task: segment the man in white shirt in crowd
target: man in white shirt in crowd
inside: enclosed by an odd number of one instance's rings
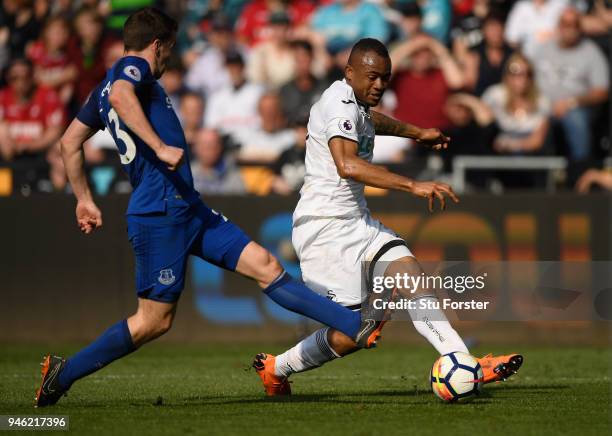
[[[259,85],[248,82],[245,75],[245,66],[244,59],[239,52],[229,52],[225,59],[225,64],[230,77],[230,84],[213,94],[207,104],[204,119],[204,127],[217,129],[225,136],[230,136],[233,141],[239,143],[242,132],[257,128],[259,120],[258,111],[259,101],[264,92],[264,88]]]
[[[508,43],[514,47],[520,49],[528,57],[532,59],[535,51],[538,46],[553,39],[558,20],[563,10],[567,5],[567,0],[521,0],[516,2],[511,10],[506,22],[505,33],[505,37]]]

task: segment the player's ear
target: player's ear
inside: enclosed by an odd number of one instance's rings
[[[345,76],[348,81],[352,81],[353,77],[354,71],[351,65],[349,64],[347,64],[345,68]]]

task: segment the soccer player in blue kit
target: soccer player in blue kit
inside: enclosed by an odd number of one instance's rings
[[[167,96],[156,80],[162,75],[176,37],[177,23],[156,8],[144,8],[132,14],[124,25],[125,55],[114,65],[69,126],[61,139],[62,155],[68,176],[77,200],[76,215],[78,226],[83,233],[89,234],[102,226],[102,215],[95,203],[87,182],[83,166],[83,143],[97,131],[107,128],[115,140],[123,167],[128,174],[133,190],[127,211],[128,235],[136,257],[136,285],[138,304],[136,313],[112,326],[92,343],[68,359],[48,354],[42,363],[42,382],[35,399],[35,406],[42,407],[55,404],[75,381],[134,351],[142,345],[162,335],[170,329],[184,282],[188,255],[195,255],[213,264],[255,280],[267,295],[280,305],[341,331],[354,340],[359,347],[368,348],[374,345],[384,322],[367,319],[315,293],[284,271],[277,260],[265,249],[253,241],[239,228],[225,217],[205,205],[194,188],[188,160],[189,153],[182,128]]]

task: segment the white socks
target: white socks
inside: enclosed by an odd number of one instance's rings
[[[408,311],[413,322],[415,329],[430,342],[441,355],[453,352],[464,352],[470,354],[463,341],[456,331],[451,326],[443,311],[435,308],[420,308],[422,301],[439,302],[438,298],[430,296],[416,297],[413,301],[417,302],[416,308]]]
[[[324,328],[315,332],[282,354],[276,356],[275,367],[275,375],[287,377],[294,373],[303,372],[320,366],[341,356],[332,349],[327,338],[329,328]],[[421,308],[419,303],[416,308],[408,311],[417,331],[428,340],[441,355],[453,352],[469,352],[462,339],[452,327],[441,309],[430,308]],[[418,298],[412,301],[439,301],[436,297],[427,296]]]
[[[275,375],[287,377],[293,373],[302,372],[318,367],[340,356],[332,349],[328,342],[327,336],[329,328],[323,328],[310,335],[292,348],[281,354],[276,356],[275,367]]]

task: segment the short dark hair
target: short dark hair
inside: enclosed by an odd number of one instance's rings
[[[357,57],[369,52],[373,52],[384,58],[389,58],[389,53],[385,45],[380,41],[376,39],[372,38],[363,38],[358,41],[353,47],[350,54],[349,59],[349,64],[352,64],[357,61]]]
[[[150,44],[157,39],[164,43],[171,41],[175,37],[178,26],[176,21],[157,8],[147,7],[137,11],[130,15],[125,23],[123,31],[123,40],[126,51],[140,51],[146,48]]]

